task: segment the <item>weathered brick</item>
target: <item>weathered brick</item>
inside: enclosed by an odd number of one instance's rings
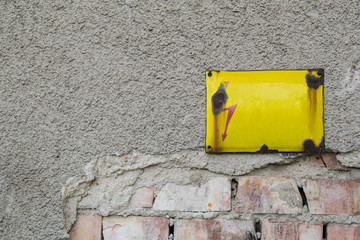
[[[255,233],[254,224],[249,221],[227,220],[216,220],[212,219],[210,220],[178,220],[175,222],[174,231],[175,240],[219,240],[223,239],[232,240],[244,240],[242,239],[257,240]]]
[[[332,224],[327,226],[327,240],[359,240],[360,238],[360,225],[340,225]]]
[[[70,236],[70,240],[101,240],[101,231],[102,217],[100,216],[96,216],[78,215],[75,223],[72,227],[71,231],[69,232]]]
[[[104,217],[103,222],[103,232],[104,240],[121,240],[125,239],[138,240],[144,240],[142,239],[151,240],[167,240],[169,233],[169,220],[165,218],[157,217]]]
[[[359,240],[360,238],[360,225],[351,225],[347,227],[346,232],[346,240]]]
[[[336,154],[334,153],[322,153],[320,157],[319,158],[318,154],[312,155],[310,157],[310,164],[315,165],[313,166],[318,166],[331,168],[335,168],[339,166],[339,164],[336,158]]]
[[[151,188],[147,188],[147,187],[145,188],[141,188],[137,189],[133,195],[130,200],[130,206],[133,207],[152,207],[153,203],[154,195],[154,190]]]
[[[279,177],[258,177],[249,176],[238,178],[238,184],[237,193],[235,199],[235,211],[241,213],[267,213],[290,214],[298,214],[302,212],[302,199],[297,187],[295,180],[291,178]]]
[[[350,180],[335,180],[321,179],[311,180],[309,179],[304,181],[304,191],[306,195],[310,213],[315,214],[347,214],[352,215],[360,213],[360,181],[358,180],[354,181]]]
[[[327,240],[346,240],[345,227],[344,225],[328,225],[327,228]]]
[[[261,239],[264,240],[310,240],[322,240],[323,232],[323,228],[322,224],[314,224],[298,222],[285,222],[271,221],[265,220],[261,222],[261,232],[262,230]]]
[[[156,210],[189,211],[229,211],[231,208],[231,182],[229,178],[222,177],[212,179],[203,185],[189,186],[183,186],[177,185],[170,183],[165,186],[158,195],[155,200],[153,208]]]

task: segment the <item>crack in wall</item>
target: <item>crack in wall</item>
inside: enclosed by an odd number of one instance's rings
[[[169,240],[173,240],[175,237],[175,232],[173,231],[175,231],[174,227],[175,229],[175,222],[174,224],[175,219],[170,218],[169,223]]]
[[[298,189],[300,193],[302,199],[303,207],[306,207],[304,206],[308,207],[308,204],[305,192],[304,191],[303,187],[298,187]]]
[[[324,223],[323,226],[323,239],[326,240],[328,236],[327,237],[328,233],[327,235],[327,229],[328,223]]]
[[[254,226],[256,234],[257,234],[257,239],[261,239],[261,232],[262,234],[261,229],[261,223],[259,219],[256,219],[255,222]]]
[[[232,179],[231,180],[231,191],[232,189],[231,194],[231,210],[235,210],[235,202],[236,202],[235,200],[237,192],[238,184],[238,180],[234,178]]]

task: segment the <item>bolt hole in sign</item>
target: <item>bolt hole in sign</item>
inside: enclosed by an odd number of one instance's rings
[[[211,153],[234,152],[305,152],[309,154],[320,153],[324,151],[323,102],[324,69],[311,69],[307,70],[252,71],[206,71],[207,110],[206,125],[206,151]]]

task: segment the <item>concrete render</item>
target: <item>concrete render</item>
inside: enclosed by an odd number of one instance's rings
[[[0,6],[0,89],[1,93],[0,204],[0,234],[6,239],[61,239],[72,222],[77,211],[110,214],[126,213],[121,204],[127,201],[128,195],[119,199],[119,205],[113,209],[100,200],[92,211],[88,209],[85,195],[95,190],[93,182],[102,181],[112,187],[109,176],[83,173],[84,166],[100,172],[111,167],[129,189],[142,185],[158,173],[163,181],[153,183],[159,187],[172,179],[179,184],[197,184],[199,172],[206,179],[215,176],[262,175],[295,177],[299,186],[303,177],[359,179],[360,121],[360,30],[359,1],[229,1],[99,1],[48,1],[1,1]],[[327,150],[337,152],[344,169],[340,172],[300,163],[303,156],[292,157],[286,154],[233,154],[205,155],[205,69],[231,70],[302,69],[325,68],[325,138]],[[132,162],[135,166],[128,169],[116,169],[116,165],[88,167],[104,158],[119,157],[138,154],[138,159]],[[312,216],[304,214],[304,220],[314,221],[359,222],[358,218],[339,216]],[[68,184],[80,185],[72,193],[63,193]],[[205,217],[225,217],[212,213],[205,213]],[[241,218],[254,219],[253,215],[242,215]],[[111,194],[125,189],[117,188]],[[146,211],[138,214],[152,215]],[[265,218],[270,216],[262,215],[256,218]],[[146,165],[152,161],[155,165]],[[277,216],[284,219],[289,216]]]

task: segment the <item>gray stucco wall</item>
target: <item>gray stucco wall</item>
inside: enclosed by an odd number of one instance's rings
[[[325,69],[325,133],[327,149],[338,152],[357,152],[360,147],[360,30],[359,1],[261,1],[236,2],[232,1],[131,1],[6,1],[0,2],[0,87],[1,95],[0,134],[1,138],[0,185],[0,235],[6,239],[57,239],[62,236],[63,220],[61,205],[61,188],[69,177],[81,175],[83,168],[93,157],[116,153],[121,154],[134,150],[148,154],[167,154],[180,151],[203,150],[205,143],[205,80],[204,73],[206,69],[302,69],[319,67]]]

